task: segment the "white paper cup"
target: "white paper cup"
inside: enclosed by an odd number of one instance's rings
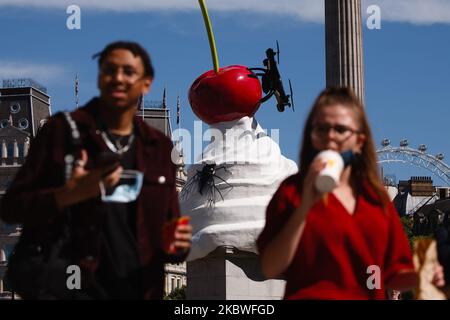
[[[336,187],[340,179],[340,177],[344,167],[344,163],[342,157],[338,152],[330,150],[326,150],[319,153],[316,157],[323,159],[325,163],[325,167],[319,173],[315,181],[315,186],[318,191],[322,193],[330,192],[332,190]]]

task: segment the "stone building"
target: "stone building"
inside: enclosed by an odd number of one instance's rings
[[[24,162],[29,150],[30,140],[35,136],[39,129],[45,122],[47,117],[51,115],[50,98],[47,92],[46,88],[31,79],[11,79],[4,80],[0,89],[0,200],[20,167]],[[7,257],[12,250],[20,235],[20,228],[17,226],[6,225],[0,221],[0,298],[10,298],[11,294],[2,280],[7,268]]]
[[[144,108],[141,107],[138,112],[138,116],[141,116],[146,123],[162,132],[171,138],[172,130],[170,120],[170,111],[167,107],[165,93],[162,102],[144,102]],[[187,286],[186,263],[173,264],[166,264],[164,268],[165,277],[164,294],[167,295],[171,293],[174,289],[184,287],[182,286]],[[179,193],[187,180],[187,174],[185,170],[185,164],[183,158],[182,149],[177,154],[176,159],[173,159],[177,166],[176,179],[176,188]]]
[[[408,180],[400,180],[398,184],[398,193],[394,199],[394,205],[401,216],[412,215],[424,205],[434,203],[439,198],[436,187],[433,186],[433,180],[429,177],[412,177]]]

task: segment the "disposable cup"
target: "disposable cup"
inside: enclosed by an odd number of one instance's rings
[[[342,172],[344,167],[344,163],[342,157],[338,152],[331,150],[326,150],[319,153],[316,157],[321,159],[325,162],[325,167],[321,170],[316,178],[315,182],[315,186],[318,191],[322,193],[330,192],[338,185],[340,178]]]

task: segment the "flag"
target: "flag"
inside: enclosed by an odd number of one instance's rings
[[[141,109],[144,110],[144,96],[142,93],[141,96],[140,96],[138,104]]]
[[[166,93],[166,87],[164,87],[163,96],[163,101],[162,105],[163,109],[166,109],[167,108]]]
[[[144,99],[144,95],[142,94],[139,101],[139,107],[141,108],[142,112],[142,120],[146,119],[145,118],[145,108]]]
[[[180,122],[180,98],[178,95],[177,100],[177,124],[181,123]]]
[[[78,74],[76,74],[75,84],[75,88],[76,104],[76,108],[78,108],[79,101],[78,98],[79,87],[78,78]]]

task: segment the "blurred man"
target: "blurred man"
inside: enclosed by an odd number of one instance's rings
[[[139,44],[131,42],[115,42],[93,57],[98,57],[99,66],[98,83],[101,97],[92,99],[87,105],[69,114],[57,114],[43,127],[32,144],[28,157],[2,201],[1,218],[8,223],[19,223],[23,225],[22,237],[11,260],[8,276],[11,286],[26,298],[47,299],[161,299],[163,294],[163,265],[167,262],[180,262],[187,256],[191,239],[191,225],[177,223],[172,230],[164,227],[179,217],[178,197],[175,187],[175,166],[171,160],[172,143],[165,135],[145,124],[136,114],[138,102],[150,89],[155,74],[148,54]],[[68,285],[68,264],[81,268],[81,287],[73,289]],[[164,231],[171,230],[169,237],[163,237]]]

